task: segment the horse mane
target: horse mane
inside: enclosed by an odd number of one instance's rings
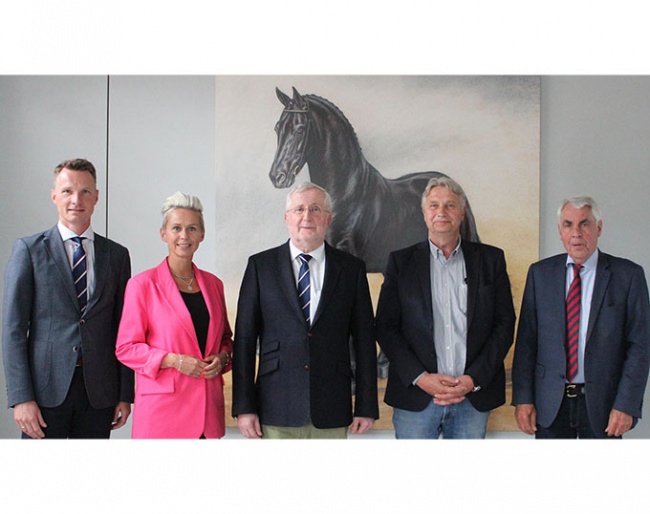
[[[361,152],[361,146],[358,137],[354,128],[343,112],[334,103],[329,100],[314,94],[306,94],[302,97],[325,109],[328,109],[334,112],[345,124],[350,131],[354,142]]]

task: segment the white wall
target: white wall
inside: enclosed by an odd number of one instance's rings
[[[167,255],[166,245],[159,238],[160,207],[167,196],[178,190],[197,195],[203,200],[206,225],[206,238],[195,260],[200,267],[214,270],[215,198],[214,120],[215,116],[214,77],[74,77],[1,77],[0,82],[0,182],[2,194],[0,213],[3,224],[0,245],[0,267],[4,270],[14,239],[51,227],[57,220],[56,209],[49,199],[53,169],[63,159],[86,156],[97,167],[100,198],[93,219],[93,229],[129,247],[134,274],[157,264]],[[5,381],[3,372],[0,376],[0,438],[20,437],[20,433],[13,422],[13,411],[6,409]],[[112,435],[117,438],[130,437],[130,423]]]
[[[632,259],[644,267],[646,278],[650,279],[650,236],[647,229],[650,224],[650,143],[650,77],[585,77],[568,76],[564,77],[543,77],[542,82],[540,254],[543,258],[563,251],[556,225],[556,209],[564,197],[576,194],[590,194],[598,202],[603,214],[603,232],[598,245],[603,251]],[[644,417],[627,438],[650,438],[650,391],[646,389]]]
[[[72,157],[86,157],[97,167],[100,199],[96,208],[93,225],[99,233],[105,233],[106,207],[105,189],[107,77],[8,77],[0,76],[0,170],[0,217],[3,221],[0,242],[0,266],[2,270],[1,284],[4,285],[4,269],[15,239],[49,228],[57,222],[57,210],[49,199],[54,167],[63,160]],[[5,380],[3,372],[0,376],[0,437],[19,437],[19,431],[13,422],[13,411],[6,410]]]
[[[101,176],[99,184],[102,194],[93,223],[95,229],[126,245],[131,250],[134,273],[153,266],[165,256],[165,249],[158,237],[159,209],[164,197],[179,189],[200,196],[204,203],[207,227],[206,241],[197,255],[197,264],[210,270],[217,270],[213,235],[217,233],[215,179],[215,100],[214,77],[36,77],[0,77],[0,183],[2,194],[0,213],[4,221],[0,243],[0,267],[4,268],[14,239],[54,225],[57,215],[48,198],[52,168],[63,159],[83,155],[95,163]],[[650,212],[645,206],[650,188],[650,77],[542,77],[540,254],[544,257],[563,251],[557,233],[555,211],[562,197],[583,192],[599,200],[605,217],[601,247],[604,251],[632,258],[650,272],[650,239],[645,229],[650,223]],[[20,436],[2,399],[0,405],[0,439]],[[642,420],[629,437],[650,438],[650,420]],[[507,198],[495,199],[507,209]],[[128,437],[127,426],[116,436]],[[0,386],[4,391],[4,377],[0,375]]]

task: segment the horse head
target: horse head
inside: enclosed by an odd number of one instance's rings
[[[300,172],[306,161],[306,152],[309,134],[310,119],[308,102],[293,87],[293,99],[276,88],[277,97],[285,107],[275,127],[277,138],[277,148],[269,175],[271,181],[276,188],[288,188],[294,183],[296,175]]]

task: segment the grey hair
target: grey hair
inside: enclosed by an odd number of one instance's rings
[[[289,210],[291,203],[291,198],[293,194],[299,193],[303,193],[309,190],[316,190],[320,191],[324,193],[325,199],[325,210],[331,213],[332,211],[332,200],[330,195],[327,190],[313,183],[309,182],[303,182],[303,183],[296,185],[291,189],[287,195],[285,205],[285,210]]]
[[[189,209],[198,213],[200,220],[200,226],[203,231],[205,231],[202,203],[198,197],[187,194],[178,191],[166,198],[162,206],[161,212],[163,217],[162,222],[162,228],[164,229],[167,223],[168,217],[170,212],[178,208]]]
[[[564,199],[558,209],[557,213],[558,223],[561,223],[561,215],[564,208],[568,205],[570,205],[577,209],[581,209],[585,207],[589,207],[594,218],[597,224],[602,220],[602,214],[595,200],[589,196],[583,195],[581,196],[575,196]]]
[[[446,187],[459,197],[461,203],[461,207],[464,211],[468,202],[464,191],[460,185],[454,180],[446,176],[442,176],[438,177],[434,177],[430,179],[422,195],[421,203],[421,207],[425,208],[426,200],[432,189],[436,187]]]

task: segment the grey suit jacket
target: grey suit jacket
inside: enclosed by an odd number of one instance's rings
[[[72,274],[59,231],[56,226],[50,230],[17,240],[6,268],[3,310],[3,354],[9,407],[27,401],[36,401],[39,406],[56,407],[64,401],[72,379],[79,351],[83,351],[84,379],[90,403],[94,408],[107,408],[121,402],[133,402],[133,372],[119,363],[115,355],[115,343],[122,310],[124,291],[131,272],[128,250],[120,245],[96,234],[94,243],[96,286],[85,313],[81,316],[72,278]]]
[[[649,370],[650,311],[647,285],[643,269],[633,262],[600,252],[597,267],[585,348],[585,376],[587,409],[593,431],[604,437],[610,411],[616,409],[639,419]],[[565,321],[566,253],[532,264],[528,273],[518,328],[513,366],[513,405],[534,403],[537,413],[537,423],[544,427],[549,427],[557,415],[564,394],[566,366],[565,348],[566,342]]]

